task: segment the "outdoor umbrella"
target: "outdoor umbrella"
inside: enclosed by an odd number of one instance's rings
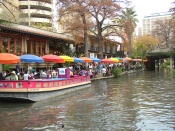
[[[0,53],[0,63],[3,64],[14,64],[20,62],[20,57],[12,54],[10,53]]]
[[[74,62],[78,62],[83,63],[85,61],[80,58],[74,57],[73,56]]]
[[[114,61],[110,59],[103,59],[102,58],[101,63],[114,63]]]
[[[87,57],[79,57],[85,62],[93,62],[93,60]]]
[[[60,63],[64,63],[65,62],[64,59],[56,55],[48,54],[50,55],[45,55],[41,57],[45,60],[43,61],[51,62]]]
[[[109,58],[109,59],[114,61],[115,63],[118,62],[119,62],[119,60],[115,58]]]
[[[66,56],[58,56],[62,58],[63,58],[65,62],[74,62],[74,59],[72,57]]]
[[[101,62],[101,60],[97,58],[93,57],[91,57],[89,58],[93,60],[93,62]]]
[[[43,63],[44,61],[44,59],[38,56],[30,54],[26,54],[21,56],[20,55],[21,62],[32,63]]]

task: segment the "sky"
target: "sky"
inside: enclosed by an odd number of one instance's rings
[[[141,19],[145,16],[151,15],[153,13],[168,12],[170,8],[172,5],[171,3],[175,0],[129,0],[133,3],[131,4],[136,8],[134,8],[138,17],[139,22],[138,25],[141,25]]]

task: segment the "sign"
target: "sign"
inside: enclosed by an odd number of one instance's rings
[[[90,58],[94,58],[94,53],[90,53]]]
[[[59,68],[59,75],[65,75],[66,74],[65,71],[66,68]]]

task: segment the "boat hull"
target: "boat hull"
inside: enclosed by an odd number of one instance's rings
[[[91,82],[89,77],[78,77],[80,78],[75,78],[60,80],[47,80],[21,81],[11,81],[11,86],[9,86],[13,88],[9,88],[8,86],[4,87],[3,85],[9,85],[8,81],[0,81],[1,88],[0,89],[0,99],[12,100],[23,100],[30,101],[34,102],[44,100],[55,97],[61,95],[78,90],[91,86]],[[17,88],[19,84],[24,86]],[[37,86],[40,85],[40,87]],[[26,87],[27,86],[29,87]]]

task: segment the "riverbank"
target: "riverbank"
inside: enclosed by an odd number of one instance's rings
[[[99,80],[104,79],[114,78],[114,76],[113,75],[105,77],[103,77],[102,73],[99,73],[96,77],[91,79],[91,81]],[[140,71],[145,71],[142,69],[138,69],[140,70],[131,70],[122,72],[120,76],[127,74],[134,73]]]

